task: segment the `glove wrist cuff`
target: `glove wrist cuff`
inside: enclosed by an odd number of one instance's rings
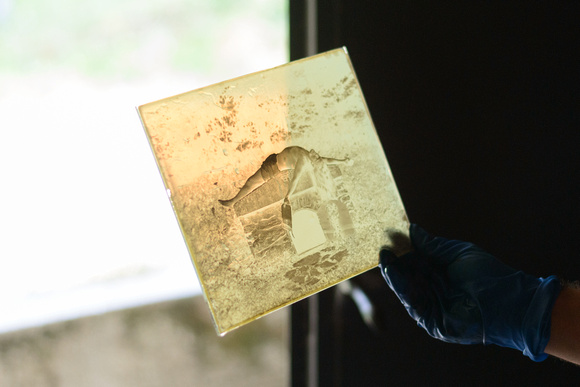
[[[545,360],[548,356],[544,351],[550,339],[551,321],[552,310],[556,300],[561,290],[560,280],[555,276],[551,276],[545,279],[540,278],[541,283],[534,294],[524,318],[521,331],[524,347],[522,353],[537,362]]]

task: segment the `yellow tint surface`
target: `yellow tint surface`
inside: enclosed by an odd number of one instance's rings
[[[394,232],[408,233],[408,220],[346,50],[338,49],[329,52],[141,106],[139,112],[213,316],[218,333],[222,334],[273,311],[377,266],[380,247],[391,243],[388,234]]]

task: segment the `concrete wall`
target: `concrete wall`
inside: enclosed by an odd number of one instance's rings
[[[288,315],[286,311],[278,311],[220,338],[215,333],[207,308],[201,296],[131,309],[0,335],[0,386],[175,386],[289,386]]]

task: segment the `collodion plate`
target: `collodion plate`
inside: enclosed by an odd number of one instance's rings
[[[338,49],[281,66],[140,106],[138,110],[213,317],[217,332],[221,334],[377,266],[380,247],[392,243],[390,235],[397,232],[408,236],[408,220],[349,58],[345,49]]]

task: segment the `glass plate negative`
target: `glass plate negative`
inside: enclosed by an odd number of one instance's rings
[[[338,49],[287,64],[140,106],[138,110],[214,319],[217,332],[221,334],[377,266],[380,247],[391,243],[390,233],[408,234],[408,220],[349,58],[345,49]]]

